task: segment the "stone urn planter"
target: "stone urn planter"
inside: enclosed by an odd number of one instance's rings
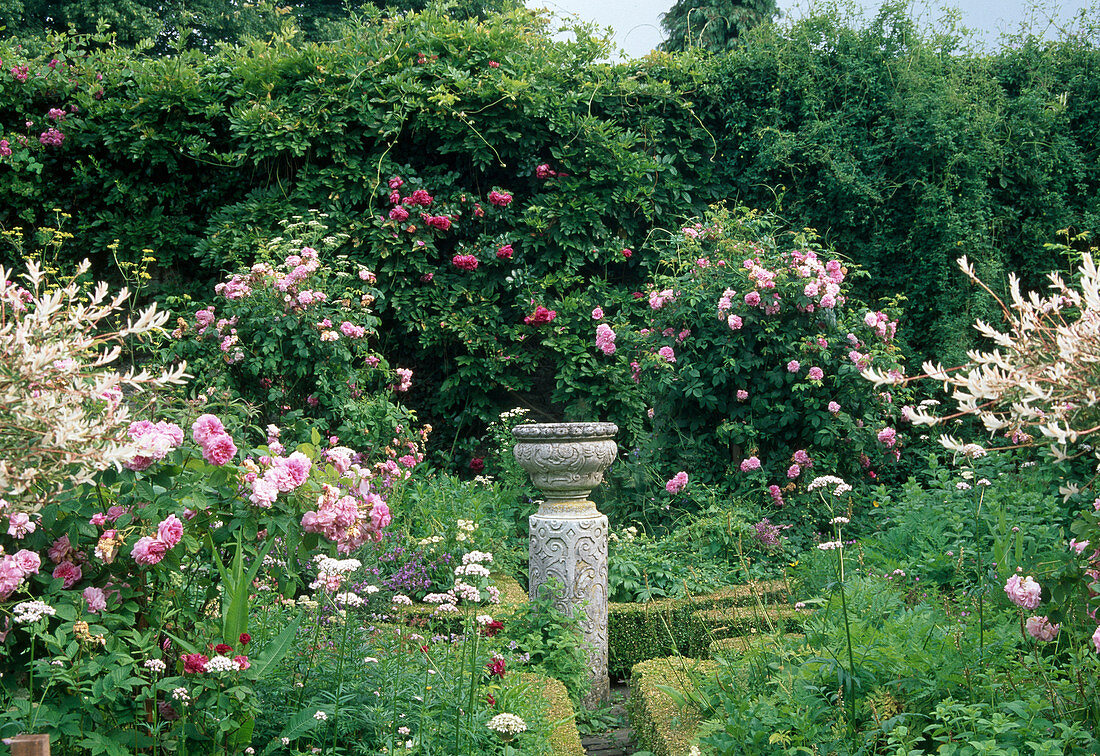
[[[588,497],[617,456],[617,446],[613,438],[618,429],[613,423],[579,423],[527,424],[518,426],[512,431],[516,441],[513,451],[516,460],[529,474],[532,482],[545,496],[537,512],[529,517],[530,550],[529,555],[530,596],[534,598],[544,584],[555,580],[559,587],[553,601],[559,609],[571,615],[581,610],[580,623],[587,649],[592,686],[584,704],[592,709],[608,698],[607,652],[607,574],[608,520]]]

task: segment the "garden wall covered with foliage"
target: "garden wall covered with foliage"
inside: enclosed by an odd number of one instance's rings
[[[816,228],[840,256],[875,273],[854,284],[865,302],[905,293],[908,320],[899,336],[918,353],[950,359],[967,343],[966,326],[985,306],[953,267],[956,256],[967,253],[987,281],[1012,268],[1033,275],[1067,265],[1063,251],[1045,246],[1063,228],[1072,234],[1098,226],[1100,65],[1095,29],[1051,44],[1025,39],[987,55],[961,49],[956,35],[920,32],[895,8],[862,30],[822,14],[786,27],[761,27],[729,55],[659,54],[618,65],[599,63],[603,43],[581,31],[573,42],[551,42],[544,23],[523,11],[477,24],[435,13],[348,21],[339,40],[307,44],[285,34],[217,50],[150,57],[83,38],[0,40],[0,225],[10,238],[58,263],[92,257],[102,275],[126,277],[188,319],[223,273],[253,263],[282,220],[316,210],[330,230],[349,235],[337,250],[378,275],[379,352],[417,375],[408,399],[426,421],[448,419],[435,443],[449,446],[501,410],[522,402],[550,415],[624,417],[639,413],[628,373],[608,380],[593,345],[592,308],[615,309],[639,321],[647,303],[639,297],[684,218],[726,199],[779,210],[793,229]]]

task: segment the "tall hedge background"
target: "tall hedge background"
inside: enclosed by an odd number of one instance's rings
[[[142,294],[187,309],[178,294],[209,301],[214,280],[253,259],[261,241],[277,233],[279,220],[311,210],[328,213],[331,228],[351,235],[344,251],[379,274],[382,353],[417,372],[411,402],[425,420],[449,427],[436,442],[449,447],[500,411],[523,401],[547,416],[621,416],[632,411],[596,359],[590,309],[645,307],[635,297],[656,264],[654,250],[685,218],[723,199],[780,211],[794,229],[813,227],[846,258],[872,272],[858,293],[871,302],[902,292],[907,298],[903,335],[915,358],[959,359],[971,338],[968,324],[990,306],[958,276],[954,260],[965,252],[989,281],[1018,269],[1035,286],[1049,269],[1068,267],[1065,250],[1049,246],[1060,234],[1099,228],[1097,149],[1100,124],[1100,58],[1096,22],[1050,43],[1025,35],[991,52],[972,51],[954,30],[918,30],[898,7],[891,6],[860,28],[830,12],[787,25],[759,27],[729,54],[661,53],[616,65],[601,62],[605,44],[582,27],[570,42],[552,41],[545,21],[525,10],[464,22],[434,10],[385,20],[376,13],[346,22],[330,43],[304,42],[287,27],[267,39],[153,56],[82,37],[0,39],[0,133],[14,153],[0,159],[0,227],[22,229],[28,244],[63,264],[91,256],[101,276],[122,278],[153,259]],[[385,218],[392,176],[436,196],[432,211],[453,215],[451,230],[428,229],[414,214],[412,233]],[[50,108],[66,108],[61,146],[40,145]],[[540,303],[559,312],[553,323],[532,327],[522,321]],[[478,270],[459,271],[450,262],[454,254],[476,254]],[[37,229],[59,225],[71,236],[59,247]],[[515,196],[506,208],[486,201],[494,188]],[[506,242],[516,250],[510,261],[494,254]],[[539,178],[541,163],[559,175]],[[26,65],[26,82],[11,70]]]

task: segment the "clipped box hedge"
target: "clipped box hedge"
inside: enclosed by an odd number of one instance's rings
[[[517,676],[521,682],[530,684],[533,691],[538,691],[545,702],[543,713],[546,720],[553,725],[549,740],[550,751],[557,756],[585,756],[585,750],[582,744],[575,720],[575,712],[564,684],[558,679],[533,673],[521,673]]]
[[[690,706],[681,708],[669,694],[657,686],[665,686],[681,692],[693,686],[692,678],[699,675],[716,676],[718,667],[714,661],[674,657],[646,660],[633,666],[631,673],[631,693],[627,706],[635,741],[641,749],[648,750],[655,756],[687,756],[702,719],[698,710]]]
[[[626,677],[637,663],[647,660],[677,654],[700,657],[707,656],[710,642],[715,639],[714,628],[718,628],[719,638],[737,634],[730,629],[741,627],[747,632],[759,614],[761,605],[785,620],[787,609],[780,609],[789,593],[783,580],[767,580],[733,587],[705,595],[660,600],[643,603],[609,603],[608,618],[609,674]]]

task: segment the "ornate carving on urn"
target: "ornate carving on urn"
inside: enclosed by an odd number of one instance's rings
[[[546,497],[536,514],[530,516],[530,595],[536,596],[541,586],[554,579],[560,586],[554,602],[562,611],[572,614],[579,608],[584,609],[580,623],[588,649],[591,686],[585,704],[593,708],[607,698],[609,690],[607,671],[607,579],[608,521],[588,498],[617,456],[617,446],[612,438],[618,429],[613,423],[521,424],[512,431],[517,441],[513,451],[516,460],[529,474],[533,483]]]

